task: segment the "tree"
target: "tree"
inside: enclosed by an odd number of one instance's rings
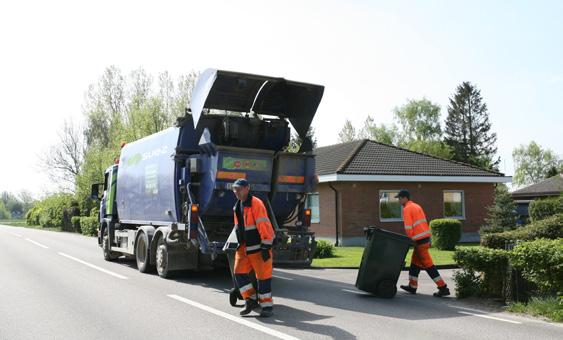
[[[58,184],[60,190],[67,192],[74,192],[75,186],[75,178],[78,174],[84,158],[85,148],[85,142],[82,128],[76,124],[71,120],[66,120],[61,130],[58,134],[59,139],[56,145],[51,146],[47,152],[40,157],[42,166],[45,170],[48,176],[53,182]]]
[[[339,142],[343,143],[346,142],[354,141],[354,140],[358,139],[358,137],[356,133],[356,131],[350,120],[346,119],[345,123],[338,135]]]
[[[409,100],[406,104],[401,107],[394,109],[395,118],[399,124],[400,141],[406,144],[413,141],[439,141],[442,137],[442,130],[440,124],[440,107],[424,97],[423,99],[417,100]]]
[[[369,114],[365,121],[363,126],[358,135],[359,138],[364,139],[369,139],[378,142],[390,145],[395,145],[397,141],[398,137],[397,127],[393,124],[387,126],[384,124],[378,125],[372,117]]]
[[[481,233],[489,233],[500,232],[516,228],[517,215],[516,212],[516,206],[505,184],[499,184],[495,187],[494,200],[493,205],[488,208],[488,214],[485,220],[486,225],[481,228]]]
[[[491,124],[489,120],[489,115],[486,103],[484,103],[480,92],[475,86],[468,82],[464,82],[457,87],[453,98],[450,98],[450,103],[448,107],[448,115],[446,120],[445,135],[445,141],[453,150],[453,158],[458,161],[489,169],[495,169],[501,159],[494,159],[497,150],[496,143],[497,138],[496,133],[491,132]]]
[[[2,201],[0,201],[0,220],[9,219],[11,219],[12,218],[10,212],[7,210]]]
[[[534,141],[532,141],[527,145],[520,145],[513,150],[512,154],[515,166],[515,172],[513,178],[513,184],[516,186],[524,186],[536,183],[547,177],[555,172],[556,175],[563,168],[563,162],[551,149],[544,149]]]

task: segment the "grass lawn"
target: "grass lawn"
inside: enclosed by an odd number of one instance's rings
[[[314,267],[359,267],[364,248],[362,247],[335,247],[335,257],[331,258],[314,259],[312,265]],[[436,265],[452,265],[456,263],[453,260],[453,255],[454,251],[445,251],[434,248],[430,248],[430,253]],[[459,248],[478,247],[478,244],[474,243],[470,244],[466,244],[458,245]],[[406,265],[409,266],[412,253],[412,247],[408,253],[406,259]]]
[[[0,224],[5,225],[7,225],[17,227],[22,227],[36,229],[42,229],[52,231],[60,231],[63,229],[59,227],[51,228],[44,228],[40,225],[28,226],[26,220],[24,219],[19,220],[15,219],[11,219],[13,220],[0,220]]]

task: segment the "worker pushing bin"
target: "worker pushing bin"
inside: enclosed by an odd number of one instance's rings
[[[397,291],[397,282],[401,271],[404,265],[406,255],[412,243],[411,239],[403,235],[373,227],[363,229],[367,238],[367,242],[362,257],[361,263],[356,282],[356,287],[361,290],[373,293],[381,297],[388,298],[394,297]]]

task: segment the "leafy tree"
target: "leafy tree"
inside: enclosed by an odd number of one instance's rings
[[[559,173],[558,169],[563,168],[563,161],[552,151],[548,149],[544,149],[534,141],[532,141],[527,145],[521,145],[515,148],[512,154],[515,166],[515,172],[513,178],[513,182],[515,186],[524,186],[533,184],[538,182],[553,175]]]
[[[484,102],[480,92],[474,85],[468,82],[464,82],[458,86],[454,95],[450,100],[446,122],[445,133],[445,141],[453,150],[455,160],[475,165],[484,168],[495,169],[501,159],[494,159],[497,150],[496,143],[497,138],[496,133],[491,132],[491,125],[487,106]]]
[[[404,105],[394,110],[395,119],[398,121],[400,130],[400,141],[406,144],[412,141],[439,141],[442,136],[442,130],[440,124],[440,107],[424,97],[422,100],[410,100]]]
[[[563,172],[563,167],[558,168],[554,166],[553,166],[551,167],[550,167],[545,176],[546,179],[557,175]]]
[[[482,233],[502,232],[516,228],[517,215],[516,212],[516,205],[511,196],[505,184],[498,184],[495,189],[493,206],[488,207],[488,214],[485,220],[486,225],[481,228]]]
[[[345,123],[338,135],[339,142],[343,143],[346,142],[354,141],[354,140],[358,139],[358,137],[355,129],[350,120],[346,119]]]
[[[398,133],[397,128],[394,124],[387,126],[383,124],[378,125],[372,117],[369,114],[366,119],[362,128],[359,133],[359,138],[366,139],[374,140],[374,141],[390,145],[396,145],[398,137]]]

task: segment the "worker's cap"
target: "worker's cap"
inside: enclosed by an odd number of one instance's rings
[[[402,198],[402,197],[410,199],[410,195],[409,191],[405,189],[401,189],[397,195],[396,194],[395,198]]]
[[[248,181],[247,180],[243,178],[239,178],[233,183],[233,187],[248,187],[249,185]]]

